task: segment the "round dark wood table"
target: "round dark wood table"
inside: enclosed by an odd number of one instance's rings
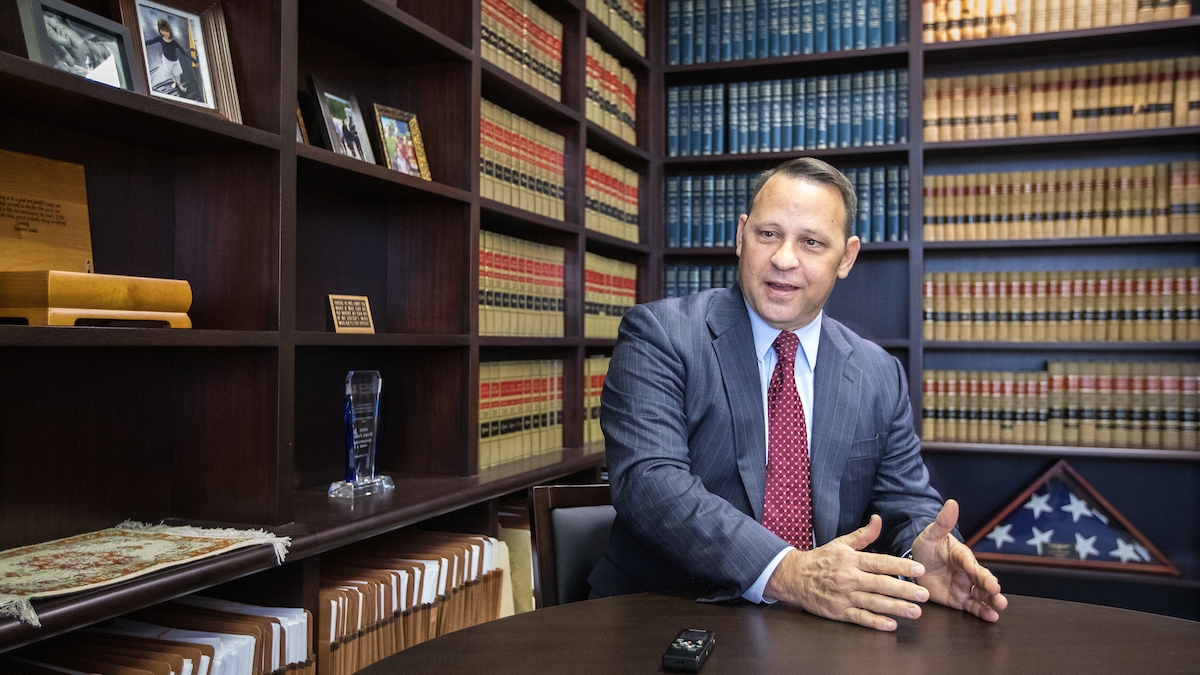
[[[990,624],[962,612],[927,603],[919,620],[901,620],[895,633],[882,633],[776,606],[701,604],[688,595],[641,594],[552,607],[468,628],[415,646],[362,670],[360,675],[395,675],[403,673],[459,673],[475,675],[514,673],[660,673],[662,653],[681,628],[697,628],[715,631],[715,648],[700,672],[704,675],[770,673],[921,675],[1049,674],[1200,674],[1200,623],[1121,609],[1023,596],[1009,596],[1010,605],[998,623]]]

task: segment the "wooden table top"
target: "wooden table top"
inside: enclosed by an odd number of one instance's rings
[[[1200,673],[1200,622],[1086,604],[1010,595],[1010,606],[995,625],[961,612],[928,603],[920,620],[901,620],[895,633],[882,633],[776,606],[701,604],[684,595],[642,594],[557,606],[498,620],[443,636],[399,653],[361,671],[360,675],[396,675],[402,673],[469,673],[473,675],[556,672],[580,675],[587,673],[660,673],[662,653],[683,627],[715,631],[715,648],[700,672],[705,675],[798,672],[826,675],[869,673],[892,675],[965,675],[1047,673],[1063,675]]]

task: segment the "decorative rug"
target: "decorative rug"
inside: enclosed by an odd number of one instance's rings
[[[105,587],[156,571],[214,556],[236,549],[265,544],[271,545],[281,565],[291,540],[262,530],[219,529],[157,525],[126,521],[112,528],[0,552],[0,616],[11,616],[34,626],[41,626],[31,600]]]

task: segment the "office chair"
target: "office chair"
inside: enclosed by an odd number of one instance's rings
[[[537,486],[531,489],[531,532],[533,540],[534,573],[534,593],[537,607],[541,608],[588,599],[590,590],[587,578],[593,567],[604,554],[615,515],[608,484]]]

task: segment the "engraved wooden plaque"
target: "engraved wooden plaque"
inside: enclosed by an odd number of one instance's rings
[[[336,333],[360,333],[371,334],[375,333],[369,302],[367,296],[356,296],[329,294],[329,301],[328,324]]]

